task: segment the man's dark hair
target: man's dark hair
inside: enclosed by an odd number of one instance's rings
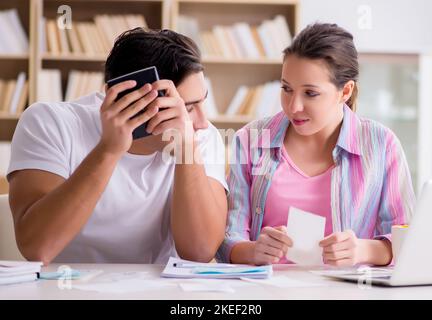
[[[185,36],[170,30],[146,30],[142,28],[134,28],[123,33],[117,38],[105,64],[105,82],[109,80],[128,73],[151,66],[156,66],[160,79],[170,79],[177,87],[189,74],[200,72],[204,69],[201,63],[201,54],[199,49],[193,40]]]

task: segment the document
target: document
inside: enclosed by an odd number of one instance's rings
[[[293,243],[293,247],[288,248],[287,259],[299,265],[323,265],[322,254],[322,249],[319,245],[319,243],[324,237],[326,218],[292,207],[290,207],[287,228],[287,232]]]
[[[237,279],[243,277],[259,279],[268,278],[272,275],[272,265],[262,266],[240,265],[231,264],[209,263],[197,263],[177,258],[171,257],[161,275],[162,277],[175,278],[204,278],[227,279]]]
[[[33,281],[37,280],[38,274],[41,270],[42,262],[13,261],[8,261],[2,260],[0,263],[0,285],[3,285],[19,283]]]

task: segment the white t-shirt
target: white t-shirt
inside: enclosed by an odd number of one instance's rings
[[[175,167],[174,157],[170,163],[162,162],[162,151],[149,155],[135,155],[127,153],[119,160],[108,184],[88,221],[67,247],[56,257],[55,262],[97,263],[166,263],[169,257],[176,254],[175,248],[170,228],[170,203]],[[100,140],[102,131],[99,110],[104,97],[101,93],[94,93],[72,102],[48,103],[36,103],[29,107],[21,116],[12,141],[11,159],[8,174],[16,170],[29,169],[39,169],[60,175],[66,179],[70,177],[75,170]],[[214,178],[227,189],[225,177],[224,154],[225,150],[221,136],[215,127],[210,124],[209,128],[197,132],[201,152],[207,176]]]

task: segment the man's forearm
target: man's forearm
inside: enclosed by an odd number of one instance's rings
[[[176,164],[174,183],[171,220],[172,231],[176,245],[176,249],[183,258],[202,261],[211,260],[223,240],[226,221],[226,213],[227,209],[225,193],[223,193],[223,197],[215,194],[210,181],[205,172],[204,165],[196,163],[191,164]]]
[[[98,145],[83,161],[71,176],[60,185],[30,207],[16,223],[17,241],[26,258],[34,260],[42,260],[47,264],[61,252],[68,243],[72,240],[85,224],[91,215],[112,174],[118,160],[117,156],[106,154]]]

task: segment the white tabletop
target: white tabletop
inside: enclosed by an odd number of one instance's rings
[[[79,290],[73,288],[74,283],[79,285],[80,281],[72,281],[72,289],[60,289],[57,280],[39,280],[34,282],[4,286],[0,286],[0,300],[13,299],[159,299],[167,299],[174,300],[191,299],[195,300],[208,299],[228,300],[233,299],[239,300],[246,299],[262,300],[273,299],[432,299],[432,286],[395,288],[360,286],[358,284],[328,279],[310,272],[311,268],[300,267],[293,265],[275,265],[273,277],[284,276],[294,279],[322,285],[313,287],[288,287],[282,288],[270,285],[250,283],[240,280],[225,280],[235,291],[234,293],[216,292],[184,292],[179,284],[194,281],[187,279],[164,279],[159,277],[164,266],[156,265],[122,264],[70,264],[71,269],[82,270],[104,270],[101,274],[87,281],[86,284],[96,282],[99,276],[114,274],[123,274],[127,272],[143,272],[149,280],[157,280],[169,285],[158,288],[153,287],[140,292],[112,293]],[[43,271],[56,271],[59,266],[57,263],[44,268]]]

